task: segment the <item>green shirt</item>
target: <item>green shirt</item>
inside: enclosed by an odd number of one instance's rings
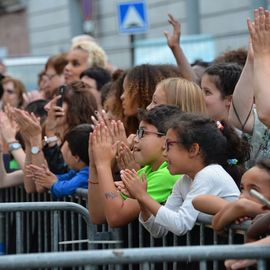
[[[173,187],[176,182],[180,177],[180,175],[171,175],[167,167],[167,162],[163,162],[159,168],[155,171],[152,171],[151,165],[147,165],[137,171],[138,175],[140,176],[144,173],[146,177],[147,181],[147,193],[155,200],[160,203],[165,203],[168,197],[171,193]]]

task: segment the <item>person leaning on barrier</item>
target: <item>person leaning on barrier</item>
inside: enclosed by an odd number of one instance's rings
[[[90,137],[89,155],[94,157],[89,159],[94,161],[94,163],[90,162],[90,176],[88,194],[88,207],[91,218],[94,223],[103,223],[107,222],[111,227],[117,227],[126,225],[138,217],[140,209],[137,201],[126,196],[117,190],[116,185],[122,191],[121,184],[114,181],[112,173],[111,164],[116,155],[115,146],[113,146],[107,127],[103,124],[97,125],[93,133]],[[167,163],[162,155],[166,129],[165,124],[168,119],[180,113],[179,107],[174,106],[162,105],[156,107],[149,111],[143,110],[139,112],[140,125],[136,136],[134,140],[133,154],[126,145],[120,143],[121,152],[124,154],[121,165],[123,169],[132,164],[130,162],[124,163],[128,160],[137,162],[142,168],[138,170],[138,175],[146,175],[148,183],[148,193],[152,198],[160,203],[164,203],[171,192],[173,186],[179,177],[179,175],[172,176],[168,171],[167,167]],[[117,123],[113,121],[114,129],[117,129]]]
[[[132,198],[136,198],[140,205],[141,211],[139,219],[146,229],[155,237],[161,237],[165,235],[170,231],[177,235],[183,235],[192,229],[196,222],[199,212],[192,206],[192,199],[201,194],[212,194],[231,201],[236,200],[239,195],[239,190],[236,184],[241,176],[243,169],[241,165],[249,157],[249,146],[246,141],[241,140],[232,127],[225,122],[216,122],[208,117],[202,115],[190,113],[183,113],[170,123],[166,136],[165,149],[164,154],[168,163],[168,168],[171,174],[177,174],[181,173],[185,175],[174,185],[172,193],[168,198],[164,206],[151,199],[151,198],[146,192],[147,182],[141,180],[134,171],[126,170],[121,171],[121,177]],[[233,157],[239,159],[239,164],[230,165],[227,160]]]
[[[255,198],[250,195],[250,190],[254,189],[259,192],[263,195],[270,201],[270,159],[266,159],[257,162],[256,165],[244,173],[241,180],[241,194],[239,199],[233,202],[229,202],[223,199],[216,196],[206,195],[201,195],[194,198],[192,202],[195,209],[208,214],[215,215],[212,221],[213,228],[217,231],[223,231],[226,226],[234,222],[238,223],[253,218],[257,215],[262,213],[266,211],[263,204]]]
[[[82,124],[75,127],[68,132],[65,135],[61,149],[64,159],[66,163],[70,169],[66,174],[55,175],[45,166],[40,167],[32,164],[26,166],[25,172],[27,176],[32,178],[36,185],[40,185],[47,190],[49,190],[54,198],[60,198],[64,196],[71,195],[75,192],[77,188],[88,188],[89,169],[88,144],[89,133],[93,131],[90,124]]]

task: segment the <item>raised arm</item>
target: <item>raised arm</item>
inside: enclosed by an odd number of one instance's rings
[[[254,79],[253,64],[254,66],[253,59],[253,51],[251,42],[249,42],[248,54],[245,65],[233,93],[231,105],[230,107],[228,120],[233,126],[247,133],[252,133],[253,128],[254,124],[254,116],[252,112],[253,105],[254,101]]]
[[[101,193],[97,175],[97,172],[94,158],[93,157],[93,136],[91,132],[89,135],[88,154],[89,152],[89,171],[88,192],[88,208],[89,214],[93,223],[96,224],[101,224],[106,223],[106,217],[104,212],[104,208],[103,199],[101,196]]]
[[[23,137],[26,142],[25,145],[26,159],[25,166],[31,163],[40,167],[43,165],[48,165],[44,157],[42,150],[41,127],[38,119],[32,113],[31,115],[24,111],[23,110],[15,109],[15,114],[17,123],[20,127],[20,131]],[[24,181],[26,191],[31,193],[36,191],[39,192],[45,192],[46,190],[45,188],[37,184],[35,184],[33,179],[29,176],[25,176],[25,183]]]
[[[173,33],[169,33],[166,31],[164,32],[165,38],[166,36],[168,46],[171,50],[176,60],[180,73],[185,79],[196,82],[196,77],[195,73],[189,63],[180,45],[181,26],[179,22],[170,14],[168,14],[168,22],[172,25],[173,29]]]
[[[24,167],[25,157],[25,153],[23,149],[21,147],[17,148],[13,148],[11,147],[13,143],[19,143],[16,139],[16,133],[17,131],[16,126],[16,122],[7,116],[7,114],[3,112],[0,112],[0,133],[5,143],[9,146],[9,150],[10,152],[18,163],[21,169],[22,168]]]
[[[252,42],[254,53],[254,81],[255,101],[259,119],[267,126],[270,127],[270,109],[269,102],[270,90],[269,86],[270,82],[270,18],[269,11],[260,8],[254,11],[254,24],[248,18],[248,27],[250,34]]]

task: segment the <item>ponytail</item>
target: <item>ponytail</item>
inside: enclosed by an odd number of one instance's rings
[[[239,186],[240,185],[240,181],[242,176],[245,171],[244,162],[248,160],[250,157],[250,149],[251,149],[250,145],[247,141],[243,139],[236,133],[235,129],[226,122],[225,121],[221,121],[221,123],[224,127],[221,132],[226,137],[227,141],[227,157],[226,161],[222,165],[227,172],[232,176],[238,185]]]
[[[174,129],[178,137],[184,147],[189,150],[191,146],[195,143],[199,144],[200,148],[200,153],[204,162],[205,166],[212,164],[219,164],[230,174],[237,184],[239,184],[241,177],[245,170],[243,163],[249,159],[250,145],[237,134],[234,128],[232,128],[226,121],[216,122],[206,116],[192,113],[183,113],[170,124],[170,128]]]

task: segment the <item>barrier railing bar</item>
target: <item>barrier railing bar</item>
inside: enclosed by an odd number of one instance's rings
[[[22,234],[22,213],[18,211],[18,213],[16,210],[16,253],[19,254],[17,253],[22,253],[22,245],[23,241]]]
[[[37,211],[68,211],[75,212],[81,215],[81,216],[85,221],[87,225],[87,236],[89,241],[94,240],[94,235],[92,231],[92,227],[94,226],[91,222],[87,209],[80,205],[72,202],[21,202],[17,203],[0,203],[0,213],[4,213],[6,212],[10,213],[15,212],[16,216],[16,235],[16,244],[18,241],[18,245],[16,245],[17,253],[22,252],[19,250],[22,242],[21,227],[21,216],[22,212]],[[58,217],[58,213],[53,213],[53,219],[52,230],[56,232],[58,231],[58,222],[57,224]],[[88,246],[89,248],[92,246],[89,242]],[[55,242],[52,247],[55,248]],[[57,235],[53,233],[54,237]]]
[[[205,243],[205,233],[204,235],[205,228],[205,224],[201,223],[199,229],[200,227],[200,245],[204,245]],[[200,270],[207,270],[207,265],[206,261],[200,261]]]
[[[221,245],[217,246],[203,246],[181,247],[151,248],[137,248],[125,249],[103,250],[82,251],[60,252],[40,253],[12,255],[0,256],[0,269],[23,269],[27,267],[31,268],[40,267],[80,266],[87,265],[121,264],[133,263],[181,261],[186,260],[190,261],[211,260],[217,259],[222,260],[230,258],[233,259],[259,259],[259,264],[263,267],[262,259],[269,259],[270,255],[270,248],[266,246],[257,247],[259,246],[229,245]]]

